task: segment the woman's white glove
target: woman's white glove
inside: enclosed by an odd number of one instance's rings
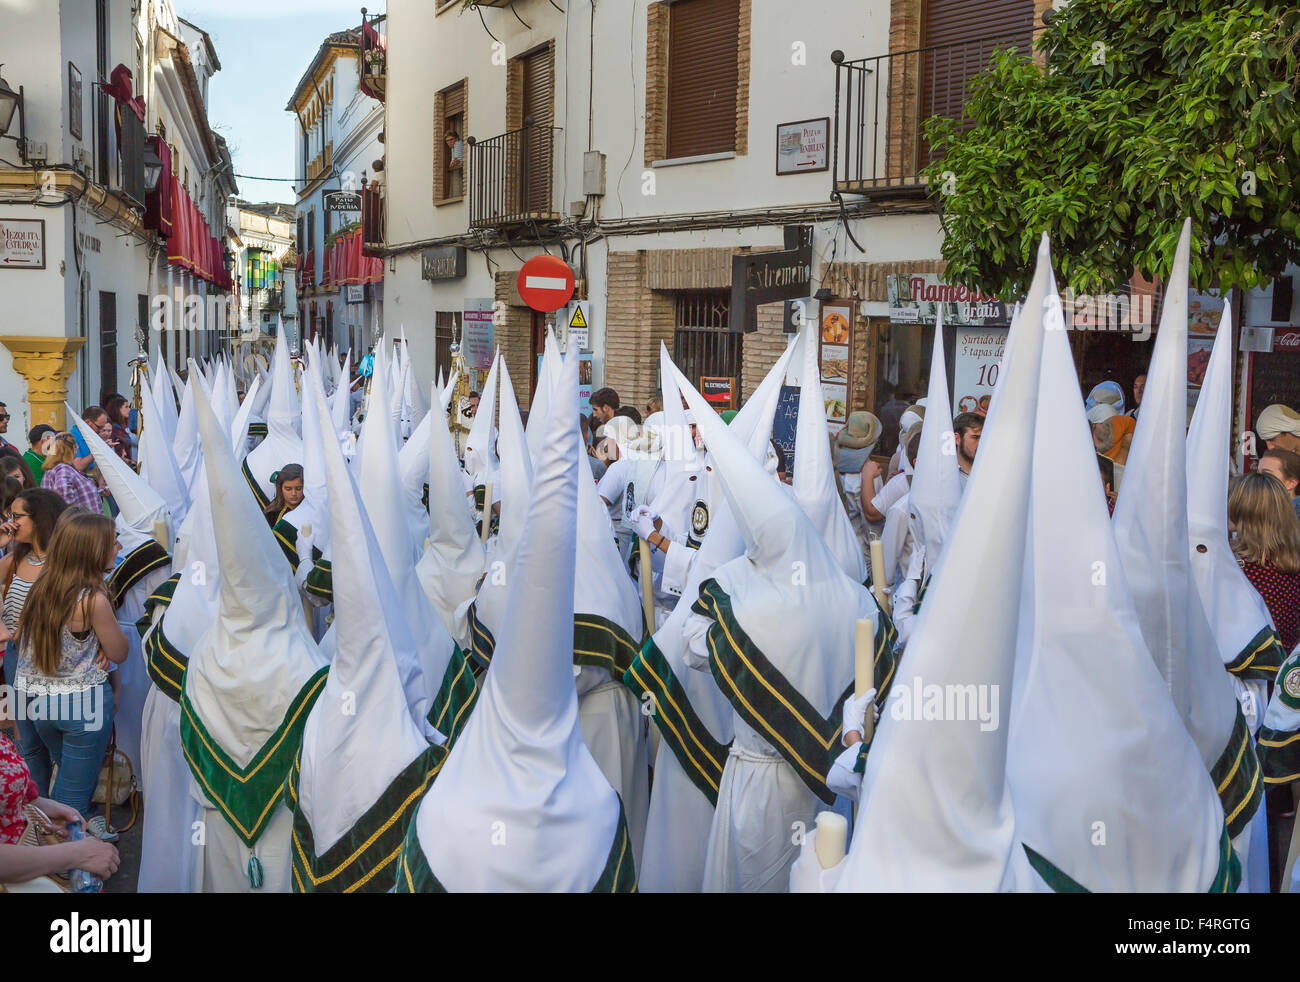
[[[873,721],[878,720],[878,712],[873,705],[877,690],[873,687],[859,696],[850,696],[845,700],[842,710],[842,740],[852,732],[858,732],[861,736],[865,728],[865,717],[868,706],[872,706],[873,714]]]
[[[659,517],[654,511],[644,505],[640,505],[631,512],[630,520],[639,538],[648,541],[651,533],[656,531],[655,522]]]

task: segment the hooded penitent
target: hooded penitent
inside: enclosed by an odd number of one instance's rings
[[[538,372],[538,383],[535,389],[529,412],[528,422],[525,430],[530,457],[535,461],[540,452],[549,413],[551,381],[558,370],[561,360],[553,329],[548,326],[544,343],[544,353]]]
[[[464,468],[476,488],[484,485],[489,480],[496,481],[499,464],[495,447],[496,439],[495,425],[497,380],[503,364],[499,352],[495,356],[480,398],[480,403],[467,436],[464,459]]]
[[[297,507],[282,514],[273,527],[274,534],[300,585],[314,569],[316,563],[322,561],[329,538],[329,518],[323,450],[325,435],[333,436],[328,420],[321,420],[314,400],[308,397],[311,377],[320,385],[319,361],[313,360],[303,377],[302,413],[301,420],[303,446],[301,459],[293,462],[303,465],[303,499]],[[321,599],[317,593],[311,593],[313,600]]]
[[[606,892],[636,889],[631,847],[620,801],[587,749],[579,727],[571,635],[576,557],[580,440],[576,410],[578,357],[572,352],[553,398],[548,437],[538,462],[523,537],[510,579],[509,618],[501,627],[495,656],[473,715],[411,823],[400,862],[397,891]]]
[[[819,326],[810,319],[802,331],[804,354],[796,435],[796,445],[792,484],[796,497],[845,574],[856,583],[867,580],[867,566],[859,541],[836,487],[818,362]]]
[[[979,705],[996,710],[979,717],[992,728],[1011,723],[1006,775],[1016,818],[1009,889],[1039,892],[1197,892],[1234,889],[1236,870],[1216,790],[1144,644],[1129,582],[1122,572],[1089,430],[1076,391],[1076,375],[1058,303],[1050,296],[1043,346],[1035,434],[1021,452],[1033,461],[1028,549],[1025,564],[1013,699]],[[965,522],[979,522],[986,516],[965,513]],[[1006,419],[1002,416],[989,429],[994,434]]]
[[[177,394],[173,389],[171,377],[161,353],[159,353],[149,388],[154,399],[162,426],[162,432],[169,446],[174,442],[177,429]]]
[[[289,814],[279,807],[284,783],[294,759],[307,714],[322,688],[328,669],[306,626],[294,578],[233,459],[227,432],[220,430],[205,393],[196,392],[195,399],[220,569],[217,619],[190,651],[181,698],[181,741],[189,768],[209,804],[203,878],[199,889],[221,891],[265,887],[276,893],[289,890]]]
[[[654,777],[639,882],[643,892],[699,892],[703,887],[707,845],[723,771],[733,733],[733,710],[709,673],[693,670],[686,664],[684,627],[691,616],[690,600],[677,604],[622,678],[643,705],[654,707],[649,719],[658,729],[661,741],[654,763]],[[698,596],[700,584],[711,578],[718,566],[744,554],[744,540],[722,495],[714,499],[709,529],[689,569],[683,593],[687,598]],[[762,385],[728,427],[760,461],[766,453],[773,415],[792,349],[788,349],[769,374],[776,386]],[[676,375],[666,367],[662,374],[666,419],[672,406],[678,407],[676,424],[683,427]],[[679,453],[665,459],[665,467],[675,467]],[[667,359],[666,349],[661,348],[661,363]],[[763,398],[769,389],[773,399]]]
[[[302,440],[299,428],[300,409],[287,342],[282,333],[277,340],[271,368],[272,388],[266,411],[267,435],[244,459],[242,470],[261,508],[265,509],[274,497],[275,491],[272,475],[276,473],[287,463],[300,463],[302,458]]]
[[[173,444],[173,452],[187,489],[187,493],[191,493],[201,465],[202,456],[198,435],[194,404],[193,389],[198,377],[197,371],[183,386],[176,433]]]
[[[338,439],[342,441],[351,435],[350,425],[351,417],[351,387],[350,350],[345,356],[341,373],[341,380],[330,400],[330,420]]]
[[[951,422],[952,418],[943,343],[934,343],[932,355],[929,391],[914,476],[909,489],[909,518],[914,538],[923,549],[927,575],[932,575],[938,563],[961,497],[961,482]],[[942,338],[942,316],[940,312],[935,337]]]
[[[1114,529],[1125,576],[1135,602],[1142,633],[1178,709],[1220,791],[1230,833],[1243,855],[1248,844],[1240,837],[1262,798],[1262,781],[1252,739],[1199,596],[1191,564],[1186,449],[1188,290],[1191,220],[1184,224],[1170,276],[1141,409],[1114,515]]]
[[[398,452],[398,468],[401,486],[405,494],[406,515],[412,538],[418,543],[423,543],[430,530],[428,512],[424,503],[429,466],[430,437],[433,421],[433,410],[425,410],[422,417]],[[446,416],[439,410],[440,415]]]
[[[445,415],[440,411],[429,426],[430,450],[428,456],[429,520],[430,532],[428,545],[417,566],[417,574],[424,592],[461,650],[466,653],[472,650],[468,609],[474,599],[478,582],[485,569],[484,551],[464,487]]]
[[[231,441],[237,461],[241,465],[248,452],[248,443],[252,408],[261,388],[261,377],[254,379],[252,385],[238,409],[231,426]]]
[[[323,447],[337,587],[350,601],[337,607],[333,628],[336,644],[324,690],[311,709],[303,731],[301,748],[286,786],[287,802],[294,812],[293,845],[294,890],[298,892],[387,892],[396,882],[398,854],[412,815],[445,758],[446,750],[425,740],[421,720],[412,719],[398,663],[414,661],[418,649],[370,522],[360,502],[337,442],[331,438]],[[313,371],[304,400],[322,417],[327,409],[319,377]]]
[[[1050,256],[1045,235],[1039,247],[1036,270],[1021,317],[1013,324],[975,469],[953,523],[943,563],[934,575],[895,683],[895,703],[884,706],[866,761],[853,840],[838,887],[841,891],[997,891],[1005,883],[1013,845],[1014,821],[1006,774],[1008,727],[983,728],[978,718],[936,721],[910,711],[917,686],[938,686],[937,692],[996,691],[1003,706],[1010,706],[1027,536],[1024,519],[1030,503],[1033,426],[1038,401],[1044,303],[1049,294]],[[977,520],[963,522],[966,512]]]

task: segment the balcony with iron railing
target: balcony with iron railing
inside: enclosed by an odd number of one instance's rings
[[[832,132],[832,180],[835,193],[882,197],[925,196],[929,184],[921,172],[942,155],[925,140],[926,122],[934,116],[949,117],[965,125],[964,108],[970,84],[999,49],[1014,47],[1029,57],[1038,28],[952,43],[846,61],[842,51],[831,53],[835,68],[835,109]]]
[[[360,88],[363,93],[381,102],[386,100],[386,40],[383,34],[386,18],[385,14],[368,16],[366,7],[362,7],[360,78]]]
[[[467,167],[469,210],[469,227],[474,228],[503,228],[512,226],[558,222],[561,218],[555,181],[558,171],[555,160],[555,153],[560,127],[535,126],[527,117],[522,128],[483,141],[467,140]]]

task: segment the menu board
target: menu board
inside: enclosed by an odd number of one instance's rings
[[[849,386],[852,375],[852,330],[855,306],[850,302],[828,302],[822,305],[819,360],[825,412],[830,433],[837,434],[845,426],[849,410]]]
[[[782,385],[772,427],[772,439],[784,454],[787,474],[793,474],[796,444],[797,423],[800,395],[800,387]]]

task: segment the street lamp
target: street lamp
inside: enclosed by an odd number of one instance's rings
[[[1,76],[0,78],[0,137],[7,137],[17,142],[20,157],[26,164],[26,150],[24,104],[24,91],[21,85],[16,93]],[[16,110],[19,118],[19,137],[10,136],[8,132]]]
[[[227,247],[223,249],[223,263],[225,268],[228,272],[232,270],[235,262],[235,257],[232,251]]]
[[[163,170],[163,162],[156,148],[156,143],[159,138],[152,138],[145,143],[143,157],[144,171],[146,190],[153,191],[157,189]]]

